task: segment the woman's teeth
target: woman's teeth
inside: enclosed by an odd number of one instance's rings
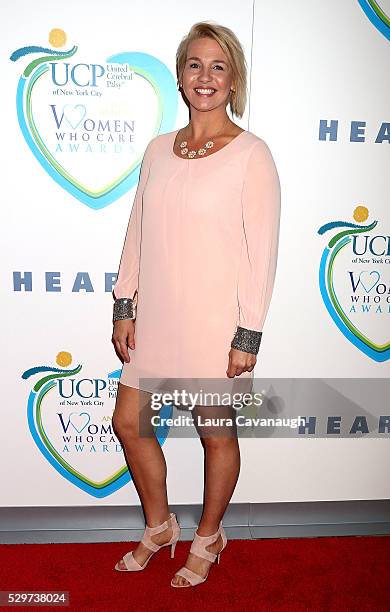
[[[199,88],[195,88],[195,92],[199,95],[205,95],[209,96],[216,92],[215,91],[215,90],[210,88],[210,89]]]

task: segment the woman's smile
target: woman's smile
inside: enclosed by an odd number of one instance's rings
[[[206,88],[198,87],[193,89],[198,96],[203,97],[210,97],[217,91],[213,88]]]

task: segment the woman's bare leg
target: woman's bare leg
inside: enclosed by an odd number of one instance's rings
[[[218,427],[197,427],[205,454],[205,476],[203,510],[197,531],[199,535],[206,536],[214,534],[217,530],[234,491],[239,476],[240,466],[240,453],[235,422],[236,411],[230,407],[203,407],[197,406],[193,411],[194,423],[199,415],[202,419],[209,418],[231,418],[234,426]],[[205,576],[212,562],[189,553],[185,566],[201,576]],[[221,535],[216,542],[205,549],[215,554],[221,551],[223,545]],[[183,576],[174,576],[173,583],[185,586],[188,582]]]
[[[135,486],[141,501],[147,525],[151,527],[159,525],[169,518],[170,514],[168,505],[166,483],[167,468],[163,452],[153,432],[150,419],[153,413],[150,404],[150,394],[119,383],[116,404],[112,420],[113,428],[123,447],[128,466]],[[139,564],[143,565],[152,552],[141,543],[133,551],[133,556]],[[173,528],[169,527],[161,533],[152,536],[152,540],[157,544],[162,544],[170,540]],[[119,568],[125,569],[124,561],[120,561]]]

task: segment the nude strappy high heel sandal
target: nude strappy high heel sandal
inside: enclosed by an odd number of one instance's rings
[[[217,561],[218,565],[220,562],[220,556],[227,544],[227,537],[221,521],[218,529],[216,533],[209,536],[200,536],[195,530],[195,536],[190,548],[190,552],[197,556],[213,562]],[[184,577],[190,584],[186,584],[182,585],[174,584],[172,578],[171,586],[179,588],[183,588],[200,584],[206,581],[211,567],[211,565],[205,577],[200,576],[188,568],[184,566],[174,574]],[[223,545],[221,551],[217,554],[212,553],[205,548],[209,546],[217,541],[221,534]]]
[[[178,524],[176,516],[174,513],[170,513],[170,518],[158,526],[152,527],[146,526],[144,534],[141,541],[146,547],[153,551],[153,554],[149,556],[142,566],[135,559],[132,551],[126,553],[122,559],[127,569],[120,568],[118,562],[114,568],[118,571],[139,571],[144,569],[155,552],[166,546],[171,546],[171,558],[174,558],[175,547],[180,535],[180,527]],[[159,533],[170,527],[172,527],[172,535],[169,541],[161,545],[156,544],[151,538],[151,536]]]

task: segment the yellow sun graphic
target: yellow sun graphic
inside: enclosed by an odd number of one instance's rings
[[[368,211],[367,207],[363,206],[364,205],[360,205],[355,208],[355,209],[353,213],[353,217],[355,221],[359,222],[363,222],[366,221],[369,215],[369,211]]]
[[[64,367],[69,366],[72,362],[72,357],[70,353],[66,351],[62,351],[57,354],[56,358],[56,362],[59,366]]]
[[[62,47],[66,42],[66,34],[63,29],[57,28],[53,28],[49,33],[49,41],[52,46],[58,48],[58,47]]]

